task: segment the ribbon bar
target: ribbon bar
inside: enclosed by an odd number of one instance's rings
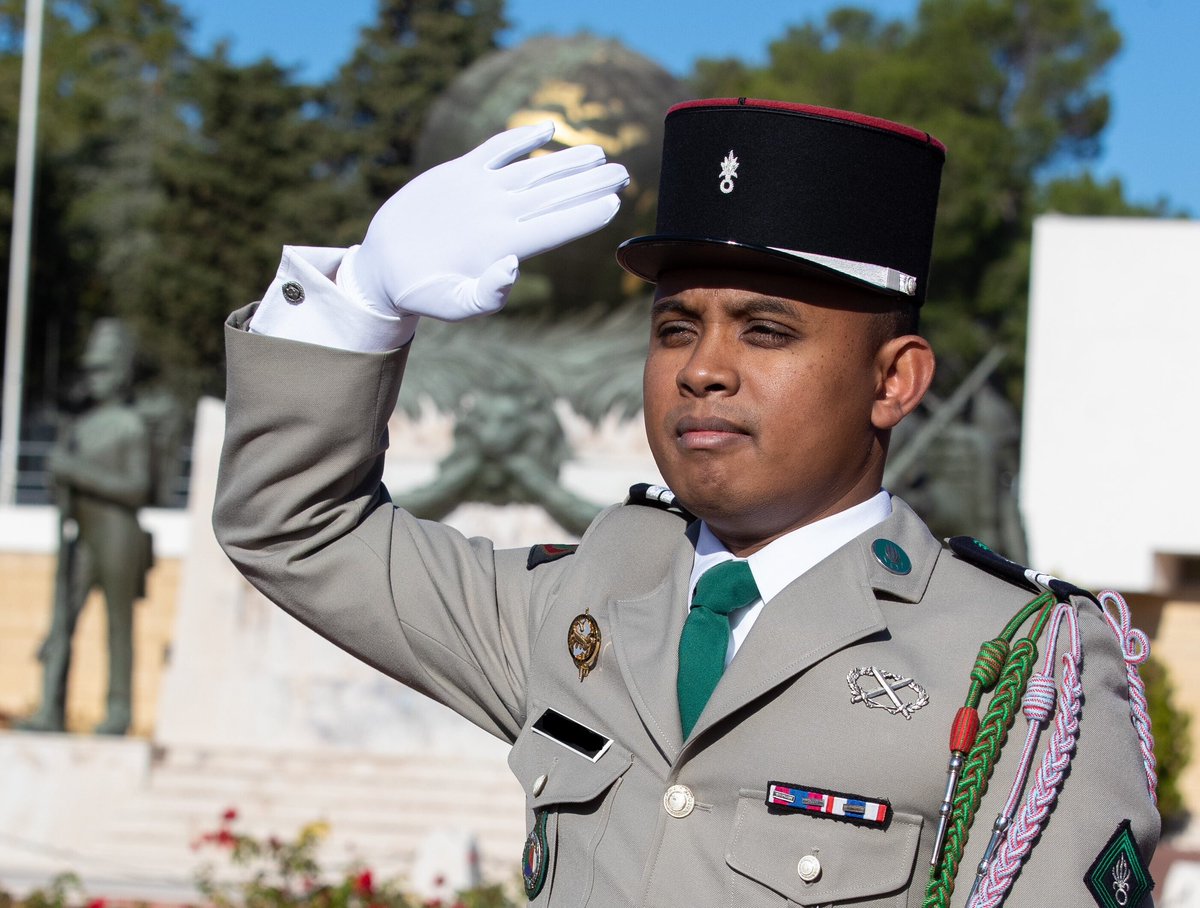
[[[836,818],[867,826],[882,827],[887,824],[890,814],[890,804],[885,800],[873,800],[857,795],[776,782],[768,782],[766,801],[767,807]]]

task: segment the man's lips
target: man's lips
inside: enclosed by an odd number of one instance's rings
[[[682,417],[676,422],[675,429],[677,440],[685,449],[702,450],[717,449],[742,442],[749,437],[748,431],[738,424],[719,417]]]

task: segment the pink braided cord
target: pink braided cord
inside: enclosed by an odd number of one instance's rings
[[[1130,700],[1131,719],[1137,731],[1150,798],[1157,805],[1157,780],[1153,738],[1144,684],[1137,668],[1150,656],[1150,647],[1147,637],[1142,631],[1131,626],[1129,607],[1121,595],[1115,591],[1107,590],[1098,594],[1104,617],[1119,641],[1126,666]]]
[[[993,908],[1003,900],[1023,860],[1028,853],[1057,797],[1060,785],[1075,748],[1082,696],[1079,668],[1081,649],[1076,615],[1073,607],[1066,603],[1058,605],[1054,617],[1054,633],[1047,645],[1047,662],[1052,665],[1058,628],[1065,619],[1070,635],[1070,645],[1061,658],[1063,674],[1052,736],[1034,778],[1034,784],[1019,813],[1007,828],[1004,841],[993,857],[970,902],[970,908]],[[1044,694],[1038,694],[1032,711],[1027,705],[1026,714],[1031,720],[1026,752],[1049,713],[1043,704]],[[1009,798],[1011,804],[1026,773],[1022,770]],[[1052,677],[1047,670],[1040,676],[1052,685]]]

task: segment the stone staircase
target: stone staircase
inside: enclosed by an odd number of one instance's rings
[[[147,756],[131,785],[115,785],[101,773],[90,786],[75,773],[73,784],[95,801],[85,806],[78,795],[46,808],[63,812],[78,804],[77,815],[3,828],[14,813],[0,808],[0,886],[20,891],[66,869],[80,874],[90,895],[181,903],[195,900],[192,880],[206,862],[219,869],[227,861],[218,847],[194,845],[203,834],[218,829],[222,813],[231,807],[238,813],[233,829],[264,838],[294,839],[303,826],[320,820],[330,831],[320,846],[321,865],[331,871],[370,866],[377,880],[410,875],[421,843],[438,830],[468,833],[475,838],[481,875],[487,881],[510,881],[517,873],[524,834],[524,797],[498,751],[444,755],[389,755],[333,752],[280,753],[200,748],[155,748],[146,742],[112,742],[53,735],[2,736],[0,756],[15,737],[22,748],[144,747]],[[34,757],[32,763],[49,768],[56,763]],[[15,794],[9,786],[0,786],[5,801]],[[35,798],[38,784],[23,787]],[[38,808],[31,804],[25,816],[33,816]]]

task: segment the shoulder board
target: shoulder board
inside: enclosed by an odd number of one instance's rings
[[[559,560],[567,556],[574,554],[578,547],[578,544],[538,544],[530,548],[527,559],[527,570],[531,571],[539,566]]]
[[[947,539],[946,544],[958,557],[977,567],[1011,583],[1036,592],[1048,591],[1054,593],[1061,601],[1077,595],[1096,601],[1096,597],[1091,593],[1075,585],[1046,573],[1037,571],[1014,562],[994,551],[980,541],[970,536],[955,536]]]
[[[668,488],[664,486],[639,483],[630,487],[628,496],[625,505],[638,505],[651,507],[672,512],[682,517],[689,522],[696,519],[694,515],[678,503],[675,494]]]

